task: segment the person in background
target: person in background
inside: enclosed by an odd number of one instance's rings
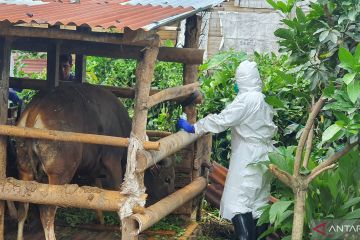
[[[62,54],[60,55],[59,74],[59,80],[64,81],[75,81],[75,77],[71,72],[72,67],[73,63],[71,54]]]
[[[238,240],[255,240],[267,229],[268,225],[257,226],[257,221],[262,212],[259,208],[265,206],[268,202],[270,195],[270,184],[271,176],[266,165],[261,163],[269,160],[268,153],[273,150],[272,139],[278,129],[273,122],[274,111],[265,101],[265,97],[262,93],[262,84],[256,63],[247,60],[239,64],[236,73],[236,83],[235,88],[238,92],[234,101],[218,114],[210,114],[193,125],[188,122],[184,119],[180,118],[177,124],[179,128],[191,133],[202,134],[210,132],[217,133],[224,131],[229,128],[231,129],[231,157],[223,194],[221,200],[220,209],[220,213],[222,217],[233,222],[236,238]]]

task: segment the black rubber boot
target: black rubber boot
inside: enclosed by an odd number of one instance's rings
[[[270,225],[266,223],[259,226],[257,226],[258,219],[255,219],[254,222],[255,225],[256,239],[261,240],[265,240],[266,238],[267,237],[259,238],[268,228],[269,226]]]
[[[238,240],[256,240],[255,231],[255,227],[254,220],[252,216],[252,215],[251,211],[250,213],[240,214],[235,215],[232,219],[232,222],[234,226],[235,235],[235,239]]]

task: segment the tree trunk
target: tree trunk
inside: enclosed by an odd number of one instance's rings
[[[305,207],[305,202],[306,198],[307,190],[304,190],[296,189],[295,196],[294,216],[293,221],[292,236],[291,240],[302,240],[303,238],[304,221]]]

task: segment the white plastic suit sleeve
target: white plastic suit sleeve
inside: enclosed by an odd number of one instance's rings
[[[228,128],[237,125],[245,116],[246,112],[246,105],[242,103],[235,104],[234,102],[218,114],[210,114],[204,118],[200,120],[194,125],[196,134],[201,134],[209,132],[214,133],[218,133],[224,131]]]

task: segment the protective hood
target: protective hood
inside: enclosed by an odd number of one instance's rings
[[[262,90],[262,82],[260,78],[259,72],[257,68],[257,64],[255,62],[251,62],[247,60],[246,60],[242,62],[241,62],[237,68],[235,77],[237,85],[238,85],[239,93],[240,94],[247,92],[261,92]]]

